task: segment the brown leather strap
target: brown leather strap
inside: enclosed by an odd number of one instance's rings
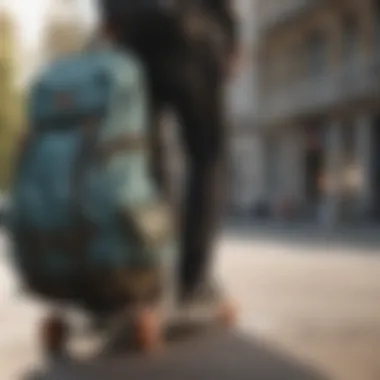
[[[44,254],[53,249],[62,249],[71,254],[75,260],[79,260],[81,256],[77,256],[84,253],[88,240],[96,234],[96,228],[94,227],[87,226],[87,228],[74,229],[70,231],[64,231],[66,232],[59,231],[43,232],[35,230],[28,230],[27,233],[22,234],[23,241],[25,242],[29,249],[31,249],[36,256],[36,259],[40,258],[44,259]]]
[[[128,134],[126,134],[116,138],[115,138],[101,144],[98,148],[98,156],[102,159],[107,159],[111,156],[115,154],[120,152],[139,151],[143,151],[148,149],[149,145],[147,140],[145,136]]]

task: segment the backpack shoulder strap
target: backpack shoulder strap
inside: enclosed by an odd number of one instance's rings
[[[109,110],[109,114],[101,131],[99,141],[103,144],[119,139],[127,140],[128,135],[136,142],[138,136],[142,139],[147,137],[147,127],[149,119],[149,110],[147,84],[145,77],[145,70],[142,64],[139,60],[133,53],[126,51],[120,51],[115,48],[113,56],[108,60],[109,68],[114,79]],[[131,146],[131,144],[126,144],[126,146]]]

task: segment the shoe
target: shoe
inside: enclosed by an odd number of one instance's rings
[[[211,282],[206,282],[208,283],[203,283],[196,287],[193,291],[185,293],[181,299],[181,304],[184,306],[210,306],[215,304],[221,302],[222,298],[222,293],[219,288],[215,283]]]

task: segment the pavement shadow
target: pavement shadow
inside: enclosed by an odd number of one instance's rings
[[[369,227],[363,226],[344,225],[337,228],[324,228],[307,224],[277,223],[269,224],[261,223],[249,223],[236,223],[228,225],[226,229],[228,235],[239,238],[243,240],[248,238],[263,239],[274,242],[300,245],[307,247],[313,246],[321,249],[321,251],[327,251],[333,248],[352,250],[362,249],[369,253],[373,253],[377,254],[380,247],[380,226],[376,225]]]
[[[22,380],[123,380],[127,379],[146,380],[188,380],[192,379],[221,380],[330,380],[293,359],[286,357],[273,349],[237,333],[214,332],[207,335],[203,335],[181,342],[170,344],[164,352],[148,358],[137,355],[120,355],[109,358],[98,358],[85,362],[77,362],[73,361],[57,364],[38,374],[28,374]]]

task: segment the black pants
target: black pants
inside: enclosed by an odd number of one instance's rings
[[[164,192],[167,186],[163,164],[163,149],[159,139],[160,117],[163,110],[169,107],[174,111],[180,122],[183,145],[187,158],[187,184],[181,234],[180,282],[183,292],[191,292],[200,282],[207,281],[211,259],[213,238],[219,217],[224,188],[226,148],[226,130],[223,106],[224,67],[226,60],[220,41],[215,35],[205,33],[192,38],[188,34],[179,20],[161,15],[145,15],[145,19],[135,20],[135,24],[130,23],[128,33],[125,34],[124,43],[133,49],[142,59],[149,73],[153,110],[152,131],[154,153],[153,158],[154,174]]]

